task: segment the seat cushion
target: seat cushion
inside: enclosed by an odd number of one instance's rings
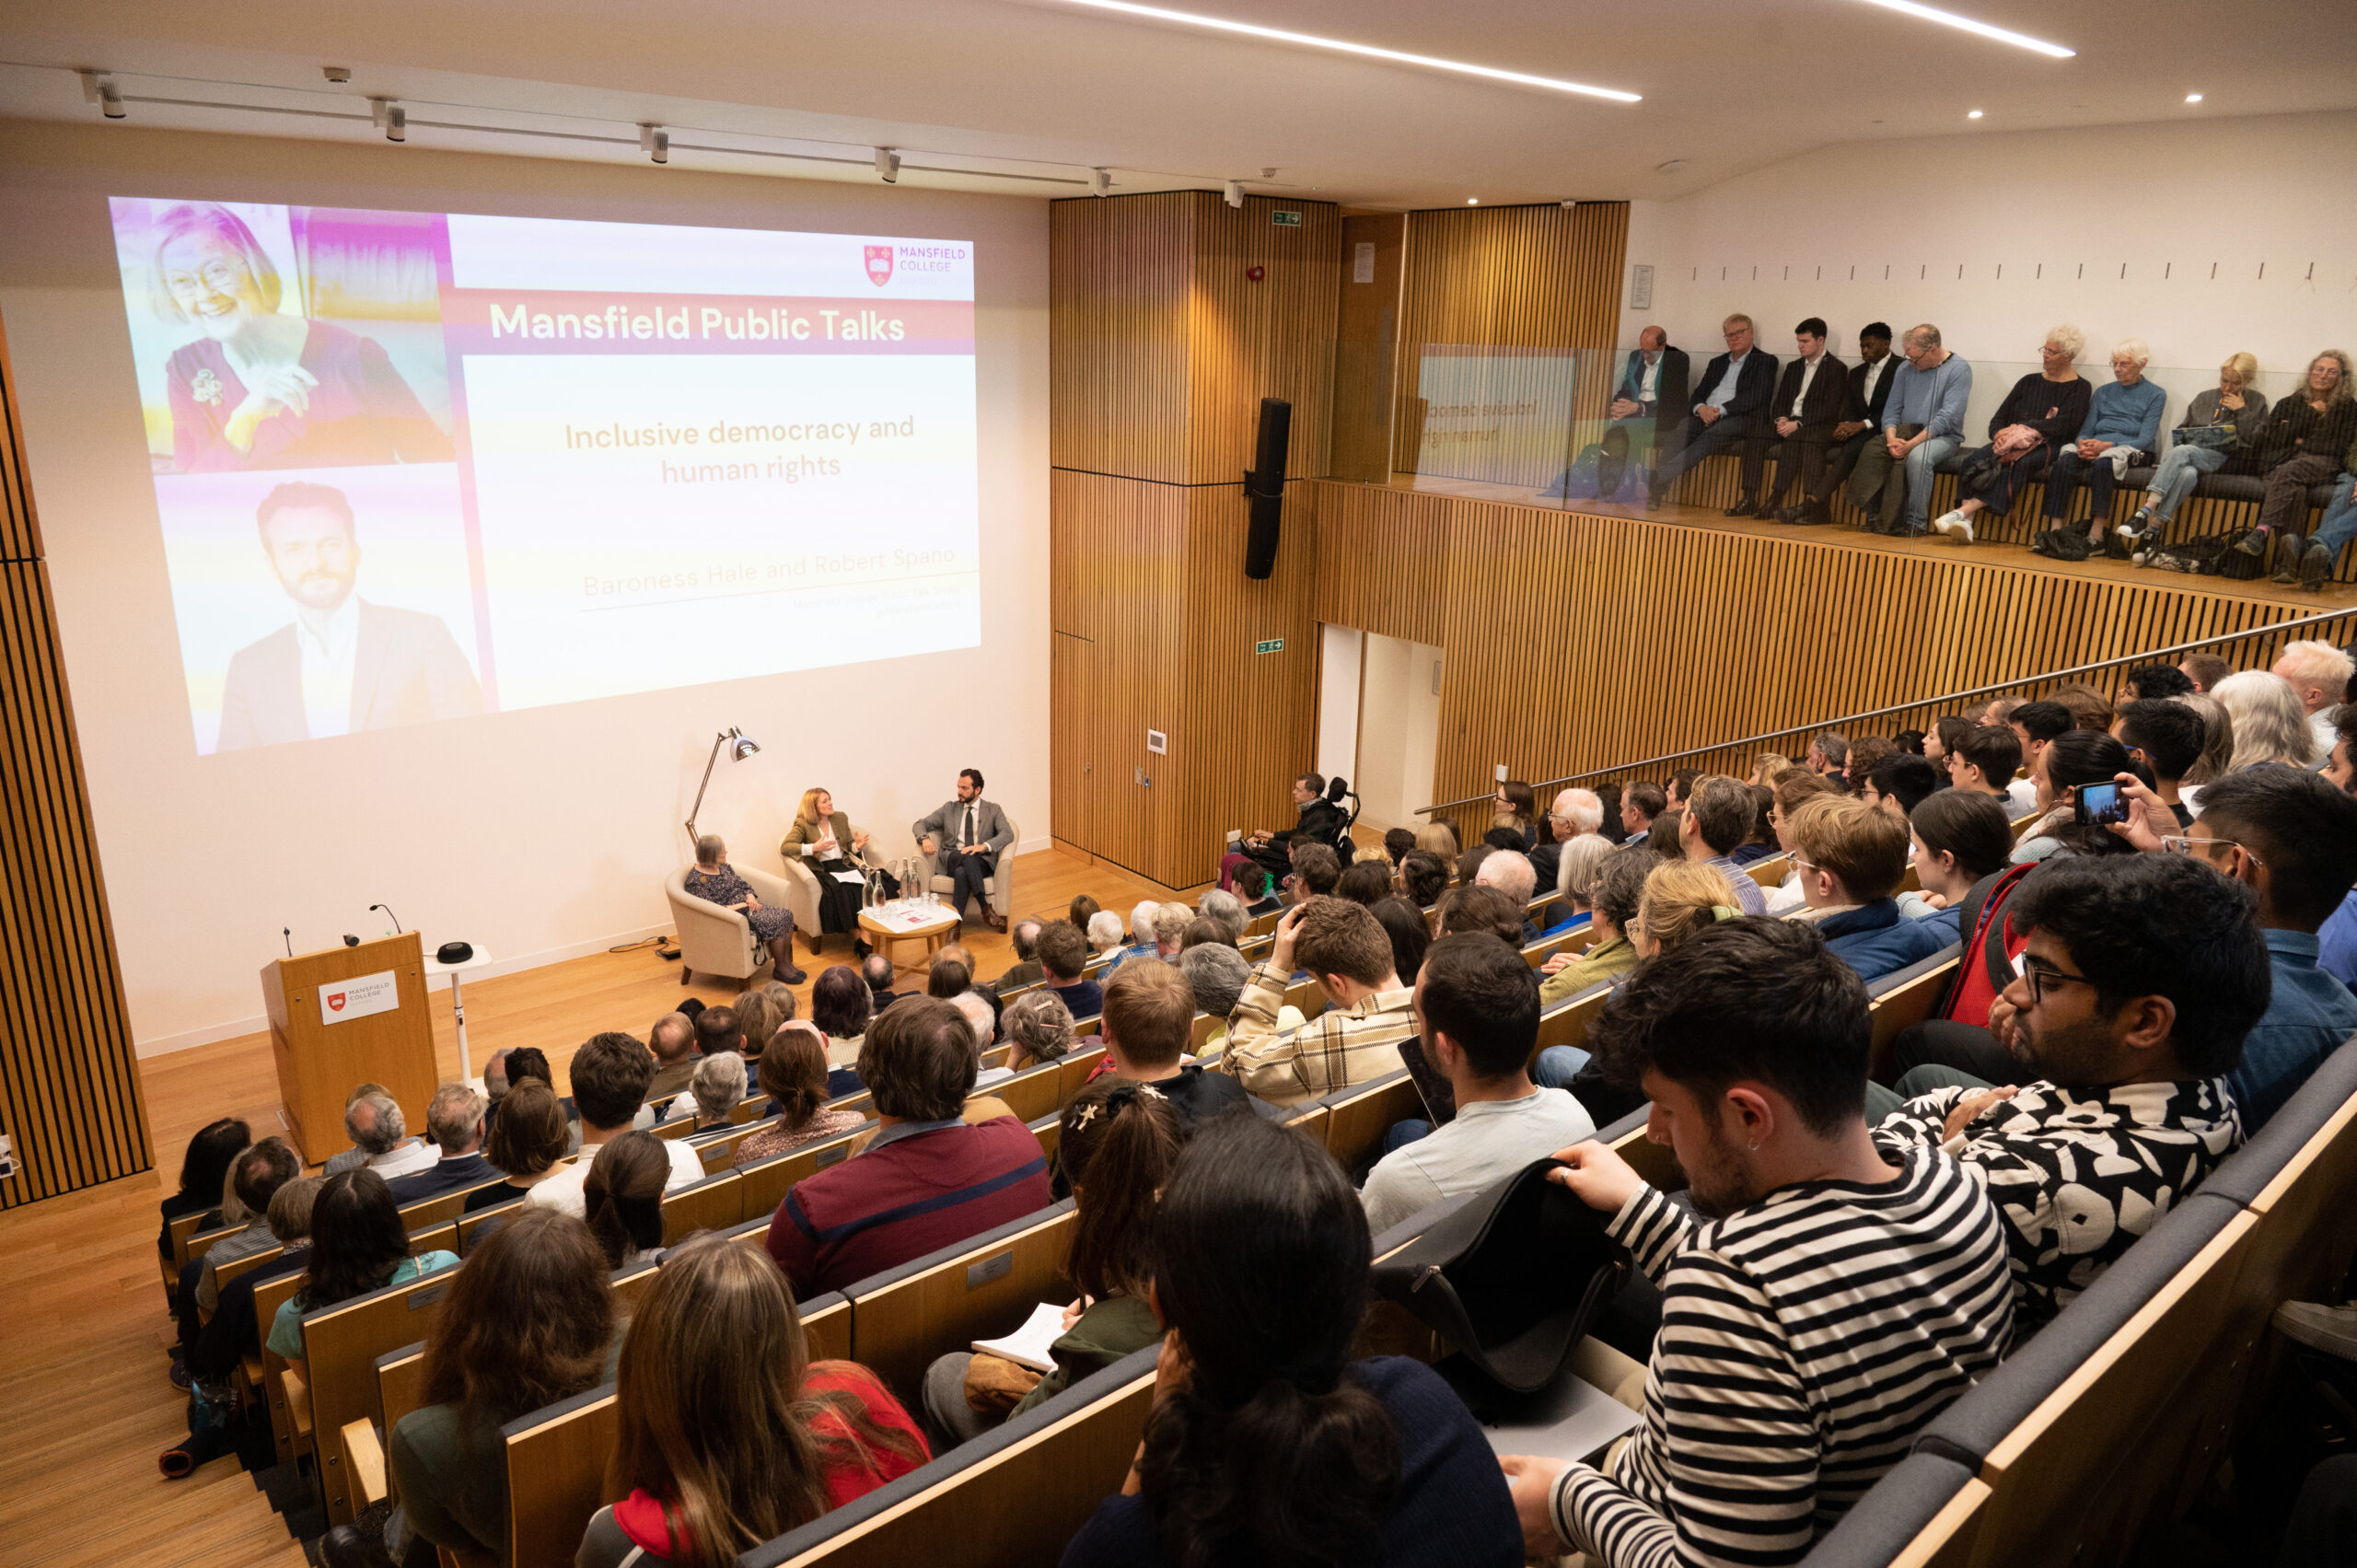
[[[2201,496],[2234,501],[2258,502],[2264,499],[2264,485],[2261,480],[2252,475],[2221,472],[2205,476],[2197,482],[2195,494]]]
[[[1804,1568],[1881,1568],[1899,1559],[1909,1546],[1972,1479],[1972,1471],[1945,1456],[1917,1451],[1882,1477],[1826,1536],[1817,1540],[1805,1557]]]
[[[2203,1183],[2200,1191],[2247,1206],[2357,1092],[2357,1040],[2335,1050],[2245,1146],[2229,1156]]]

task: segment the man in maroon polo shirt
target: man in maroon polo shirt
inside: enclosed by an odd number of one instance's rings
[[[841,1287],[1050,1206],[1053,1201],[1044,1158],[1035,1136],[1020,1120],[1007,1115],[968,1126],[960,1115],[978,1074],[973,1028],[956,1006],[938,998],[910,997],[873,1020],[865,1038],[857,1064],[861,1080],[872,1092],[880,1131],[860,1155],[804,1179],[791,1190],[772,1218],[766,1243],[800,1300]]]

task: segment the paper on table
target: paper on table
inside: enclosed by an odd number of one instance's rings
[[[1019,1330],[1001,1339],[972,1342],[973,1351],[990,1353],[1046,1374],[1056,1369],[1050,1348],[1063,1334],[1062,1318],[1064,1307],[1054,1303],[1040,1303]]]
[[[838,882],[854,885],[864,885],[865,878],[862,873],[852,871],[843,871],[829,874]]]

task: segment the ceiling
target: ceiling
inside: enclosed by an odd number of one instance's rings
[[[610,0],[256,1],[226,8],[147,0],[12,0],[0,14],[0,115],[98,121],[73,67],[111,70],[133,124],[377,142],[367,98],[401,99],[412,145],[636,162],[638,122],[669,126],[673,166],[873,181],[873,146],[901,149],[903,185],[1056,195],[1086,194],[1090,168],[1109,167],[1115,192],[1246,182],[1248,190],[1389,208],[1584,199],[1670,199],[1829,143],[2357,108],[2357,36],[2346,0],[2275,0],[2224,11],[2179,0],[1952,0],[1966,15],[2078,50],[2063,62],[1852,0],[1665,0],[1436,6],[1418,0],[1177,0],[1225,18],[1636,92],[1643,101],[1623,105],[1038,0],[862,0],[857,6],[674,0],[661,7]],[[348,86],[324,81],[323,65],[349,67]]]

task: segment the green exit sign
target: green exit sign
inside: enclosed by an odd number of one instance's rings
[[[1255,651],[1256,655],[1266,655],[1283,651],[1285,642],[1282,638],[1261,640],[1256,643]]]
[[[1272,214],[1272,226],[1302,227],[1302,215],[1299,211],[1275,210]]]

